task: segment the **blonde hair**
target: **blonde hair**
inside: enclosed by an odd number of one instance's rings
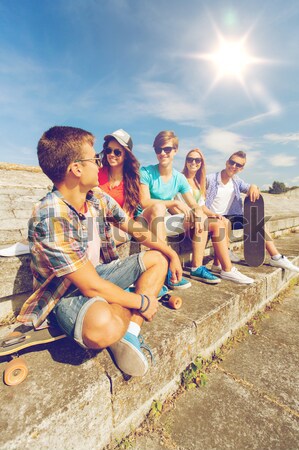
[[[195,183],[198,187],[200,190],[201,194],[205,199],[206,189],[206,173],[205,162],[203,154],[198,148],[196,148],[189,151],[186,156],[185,161],[184,167],[182,173],[186,176],[188,175],[187,160],[187,159],[191,153],[196,152],[202,159],[201,165],[199,169],[197,171],[194,178]]]

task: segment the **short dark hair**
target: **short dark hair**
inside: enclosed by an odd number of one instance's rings
[[[68,166],[77,159],[82,158],[82,145],[88,143],[93,146],[94,145],[95,137],[89,132],[82,129],[66,126],[54,126],[44,133],[38,142],[37,153],[40,167],[47,176],[51,179],[53,183],[63,181],[67,170]]]
[[[236,151],[238,152],[234,152],[229,158],[230,160],[233,156],[237,156],[243,159],[246,159],[246,153],[242,151]]]

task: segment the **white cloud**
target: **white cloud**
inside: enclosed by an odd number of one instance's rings
[[[299,144],[299,133],[291,133],[281,134],[272,133],[264,135],[264,138],[269,141],[278,143],[287,144],[291,142],[298,142]]]
[[[232,152],[241,150],[246,151],[252,147],[249,144],[244,142],[243,138],[239,135],[225,130],[215,128],[205,134],[203,138],[203,145],[209,149],[214,150],[218,152],[227,154]]]
[[[154,116],[164,120],[172,121],[181,124],[195,126],[199,126],[203,119],[204,115],[201,108],[188,93],[186,90],[182,90],[173,84],[161,82],[140,81],[137,89],[137,93],[134,100],[130,99],[124,107],[125,110],[133,110],[138,114]]]
[[[297,160],[298,159],[294,156],[290,156],[282,153],[280,154],[279,154],[269,157],[268,160],[270,164],[276,167],[290,167],[295,165]]]

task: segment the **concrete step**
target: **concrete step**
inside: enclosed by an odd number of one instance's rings
[[[0,384],[1,408],[1,424],[0,449],[71,449],[94,448],[101,449],[113,439],[123,437],[142,422],[154,399],[162,401],[179,387],[182,372],[197,355],[209,356],[213,350],[217,349],[232,332],[241,326],[259,309],[274,298],[293,280],[299,280],[298,274],[271,267],[267,263],[257,269],[253,269],[241,264],[236,266],[244,273],[255,278],[256,282],[248,287],[222,280],[219,285],[211,286],[192,280],[192,288],[180,292],[184,302],[182,308],[176,311],[161,307],[157,316],[152,323],[146,323],[143,328],[144,339],[152,348],[156,362],[145,377],[128,379],[116,369],[106,350],[100,353],[86,351],[67,339],[24,352],[30,371],[27,379],[20,386],[10,387]],[[299,265],[299,232],[276,239],[277,248]],[[4,370],[5,362],[2,358],[0,368]]]
[[[30,269],[30,255],[23,255],[18,257],[9,257],[11,258],[0,257],[0,323],[19,311],[25,296],[29,296],[32,290],[32,277]],[[268,221],[268,227],[273,237],[280,236],[294,231],[299,230],[299,217],[286,217],[275,220]],[[191,245],[190,240],[181,235],[169,240],[170,244],[177,252],[180,256],[183,265],[187,266],[190,265],[191,255]],[[137,252],[139,248],[139,244],[131,242],[118,246],[120,257],[124,257]],[[240,250],[243,245],[242,239],[243,235],[242,229],[234,232],[231,248],[235,250]],[[206,256],[210,255],[212,250],[211,241],[209,241],[206,250]]]

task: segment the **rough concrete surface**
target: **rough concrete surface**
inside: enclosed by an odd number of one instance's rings
[[[286,297],[283,302],[258,325],[258,335],[249,335],[245,341],[235,346],[220,365],[209,374],[207,386],[199,389],[187,391],[176,401],[174,409],[162,415],[160,420],[168,436],[169,448],[180,450],[248,450],[299,450],[299,378],[298,374],[299,358],[298,354],[299,340],[298,328],[299,312],[299,286],[297,285]],[[166,448],[161,443],[161,431],[145,437],[138,437],[131,450],[161,450]]]

